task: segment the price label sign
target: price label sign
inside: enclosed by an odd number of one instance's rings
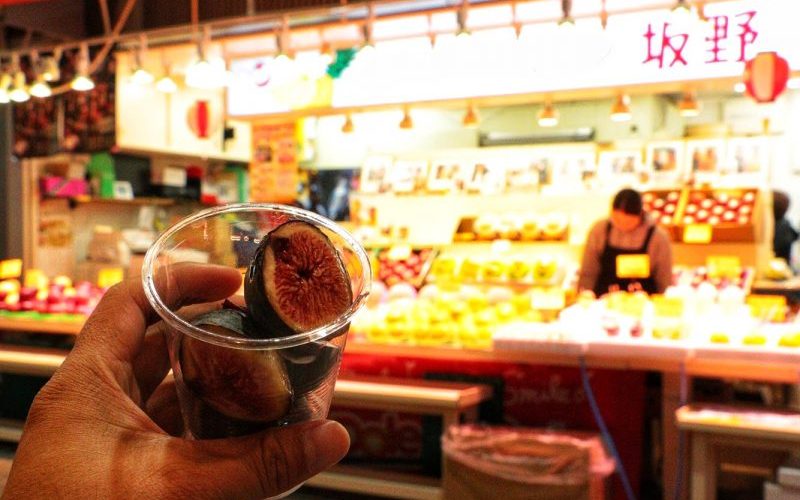
[[[549,289],[543,289],[539,288],[532,291],[531,298],[532,307],[537,310],[559,310],[564,309],[566,302],[566,294],[564,290],[559,288]]]
[[[785,321],[786,317],[787,302],[786,297],[777,295],[752,295],[747,297],[747,303],[751,310],[752,316],[766,321],[781,322]]]
[[[690,224],[685,226],[683,232],[683,242],[691,244],[709,244],[712,240],[713,230],[711,224]]]
[[[0,261],[0,279],[4,279],[19,278],[22,273],[22,259],[9,259]]]
[[[395,245],[389,249],[388,254],[388,258],[393,261],[400,261],[408,259],[412,253],[412,249],[410,245]]]
[[[708,275],[712,278],[738,278],[741,274],[742,268],[740,258],[733,256],[708,256],[707,263]]]
[[[616,273],[618,278],[631,279],[642,279],[650,277],[650,260],[648,254],[632,254],[628,255],[618,255],[616,259]]]
[[[662,295],[653,295],[651,298],[654,308],[655,314],[660,317],[679,318],[683,317],[684,307],[684,302],[682,298],[676,297],[666,297]]]
[[[29,269],[25,271],[24,286],[26,287],[30,287],[38,289],[43,289],[47,288],[49,280],[42,270],[38,269]]]
[[[99,287],[104,288],[110,287],[124,280],[124,270],[121,268],[105,268],[100,270],[99,269],[97,283]]]

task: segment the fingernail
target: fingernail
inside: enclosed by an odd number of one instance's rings
[[[326,421],[309,430],[309,441],[313,448],[310,452],[310,464],[314,470],[324,470],[341,460],[346,454],[349,448],[350,442],[349,435],[343,426],[335,421]]]

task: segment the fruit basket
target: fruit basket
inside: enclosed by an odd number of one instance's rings
[[[682,192],[677,189],[670,189],[668,190],[652,190],[643,193],[642,198],[644,211],[650,215],[657,224],[666,227],[674,226],[678,221],[678,214],[680,213],[682,198]]]
[[[758,193],[753,187],[746,189],[695,189],[688,191],[685,204],[681,216],[680,224],[685,226],[692,224],[709,224],[712,228],[712,242],[749,242],[755,240],[755,234],[754,213],[756,209]]]

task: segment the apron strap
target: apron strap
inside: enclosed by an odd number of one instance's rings
[[[656,228],[655,225],[653,225],[649,227],[646,237],[642,246],[640,250],[639,249],[639,253],[644,254],[648,253],[648,248],[651,240]]]

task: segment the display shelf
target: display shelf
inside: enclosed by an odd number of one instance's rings
[[[150,149],[145,149],[123,146],[118,146],[112,151],[116,154],[123,154],[133,156],[149,157],[164,158],[180,160],[198,160],[222,162],[231,162],[247,164],[251,158],[240,155],[232,154],[213,154],[209,155],[203,154],[194,154],[187,152],[156,148]]]
[[[79,197],[70,200],[79,205],[100,204],[126,206],[145,206],[149,205],[156,206],[171,206],[176,204],[176,200],[171,198],[147,197],[140,197],[126,200],[124,199],[113,199],[92,197],[88,198]]]
[[[69,352],[65,350],[33,347],[12,346],[2,346],[0,349],[0,372],[50,377],[60,366]]]
[[[0,317],[0,331],[10,331],[34,333],[56,334],[77,335],[83,326],[84,321],[80,319],[69,321],[57,318],[51,319],[40,319],[22,318],[5,315]]]

